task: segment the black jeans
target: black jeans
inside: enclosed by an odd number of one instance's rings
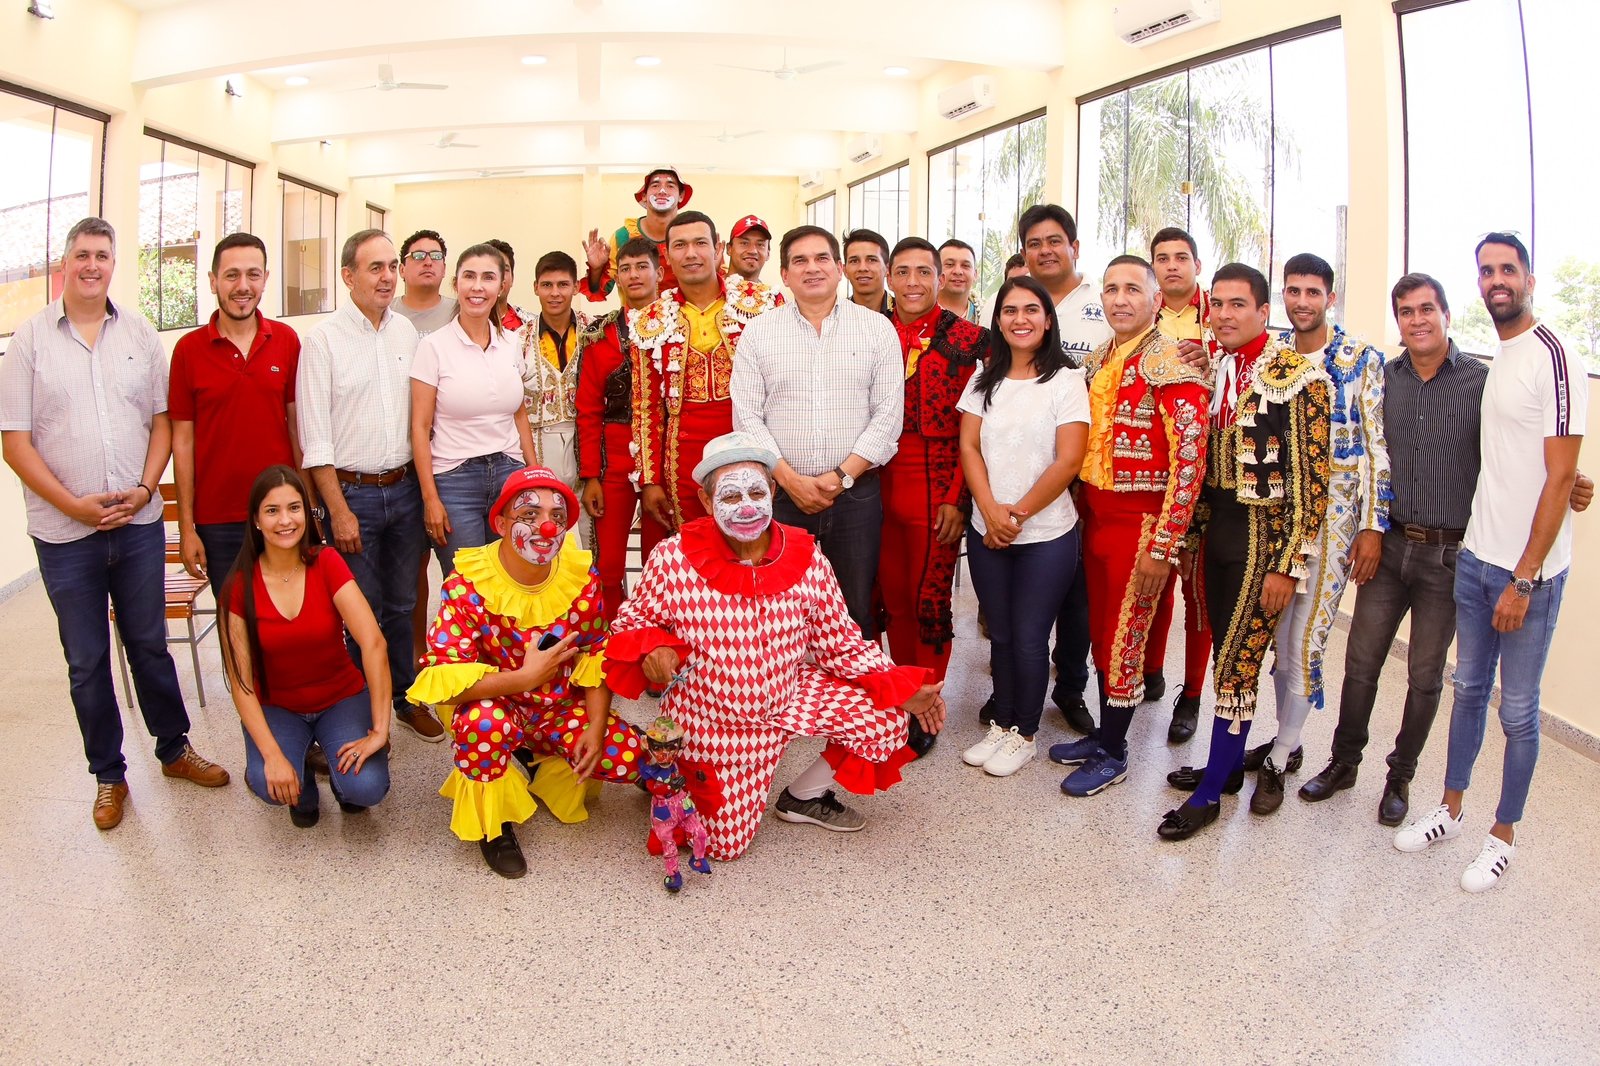
[[[1067,694],[1081,696],[1085,693],[1089,675],[1089,663],[1091,647],[1087,583],[1083,573],[1082,538],[1080,534],[1078,557],[1073,580],[1062,602],[1055,624],[1055,644],[1052,657],[1056,670],[1058,687]]]
[[[1454,587],[1458,548],[1409,541],[1399,529],[1384,534],[1379,568],[1372,579],[1358,589],[1348,646],[1339,717],[1331,748],[1334,759],[1359,765],[1366,742],[1380,674],[1403,617],[1411,615],[1408,657],[1408,690],[1399,732],[1388,760],[1391,780],[1411,781],[1441,700],[1447,651],[1456,633]]]
[[[207,577],[214,597],[220,600],[222,593],[222,585],[236,563],[247,533],[248,522],[196,525],[196,533],[205,551],[206,559]]]
[[[774,502],[774,519],[781,523],[802,528],[813,535],[834,569],[851,617],[869,641],[877,635],[872,612],[872,591],[878,569],[883,513],[880,479],[875,472],[857,481],[852,488],[841,492],[831,506],[815,514],[803,513],[782,490],[778,489]]]

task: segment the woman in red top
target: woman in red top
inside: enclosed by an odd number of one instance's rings
[[[314,741],[332,755],[330,782],[343,810],[354,814],[380,801],[390,788],[387,758],[391,695],[385,642],[373,614],[341,556],[333,549],[316,547],[308,541],[309,509],[304,483],[293,469],[277,464],[259,474],[250,492],[248,533],[220,597],[224,663],[245,736],[248,787],[271,805],[289,804],[292,823],[304,829],[318,820],[318,793],[313,774],[306,767],[306,754]],[[355,667],[342,639],[346,626],[359,646],[367,668],[365,681]]]

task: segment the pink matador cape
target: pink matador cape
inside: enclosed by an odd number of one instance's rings
[[[641,661],[657,647],[673,647],[682,660],[669,700],[670,712],[685,729],[684,759],[713,764],[724,787],[725,803],[704,820],[713,857],[723,862],[742,855],[757,831],[784,747],[795,736],[826,737],[824,753],[840,786],[859,795],[886,789],[900,780],[900,768],[916,756],[906,745],[909,715],[900,706],[926,682],[928,671],[921,667],[897,667],[877,644],[867,642],[849,615],[832,567],[805,530],[773,523],[768,553],[755,567],[741,563],[728,546],[713,517],[686,522],[679,535],[667,538],[650,554],[637,588],[619,608],[606,647],[606,682],[617,694],[635,698],[645,685]]]

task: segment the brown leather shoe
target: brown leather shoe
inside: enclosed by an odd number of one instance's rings
[[[395,711],[397,719],[412,730],[424,742],[435,743],[442,741],[446,731],[428,706],[409,706]]]
[[[110,783],[100,782],[98,786],[92,813],[95,826],[101,830],[108,830],[117,826],[123,818],[125,802],[129,793],[125,782]]]
[[[204,787],[213,788],[225,786],[230,782],[230,776],[226,770],[200,756],[187,742],[182,753],[176,760],[163,764],[162,770],[163,776],[185,779]]]

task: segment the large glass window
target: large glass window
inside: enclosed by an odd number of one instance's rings
[[[366,206],[366,228],[386,231],[387,209],[378,206],[368,202]]]
[[[835,215],[837,196],[831,192],[806,204],[806,224],[822,227],[837,236]]]
[[[281,257],[284,316],[331,312],[335,305],[336,262],[334,245],[337,194],[288,177],[282,177],[283,253]]]
[[[885,237],[891,248],[904,236],[909,233],[909,161],[849,185],[850,204],[849,223],[850,229],[865,228],[873,230]]]
[[[209,268],[210,251],[223,236],[251,228],[253,165],[146,129],[143,141],[140,178],[139,291],[141,311],[159,329],[194,328],[201,316],[202,292],[206,292],[204,314],[208,316],[214,304],[202,279]]]
[[[0,350],[19,324],[61,294],[63,241],[71,226],[82,218],[103,213],[101,188],[107,116],[0,83],[0,244]]]
[[[977,294],[980,302],[998,290],[1006,259],[1021,247],[1015,225],[1023,209],[1043,200],[1045,179],[1046,123],[1042,112],[932,152],[929,156],[929,194],[928,239],[937,246],[952,238],[963,240],[979,250]]]
[[[1174,68],[1080,99],[1080,164],[1077,205],[1083,270],[1094,277],[1113,256],[1129,252],[1149,256],[1149,239],[1164,226],[1181,226],[1196,238],[1205,274],[1225,262],[1240,261],[1265,271],[1272,283],[1274,322],[1285,321],[1281,304],[1281,263],[1298,252],[1313,252],[1328,260],[1343,278],[1348,187],[1348,135],[1343,38],[1336,19]]]
[[[1536,278],[1535,310],[1582,353],[1592,369],[1600,373],[1600,261],[1589,191],[1600,161],[1600,149],[1582,126],[1573,126],[1573,72],[1584,70],[1600,27],[1600,7],[1590,4],[1520,3],[1516,0],[1458,0],[1446,3],[1398,2],[1405,92],[1407,209],[1406,269],[1432,274],[1444,285],[1453,314],[1452,330],[1459,344],[1470,351],[1488,352],[1496,338],[1477,289],[1474,246],[1489,230],[1515,230],[1531,250]]]

